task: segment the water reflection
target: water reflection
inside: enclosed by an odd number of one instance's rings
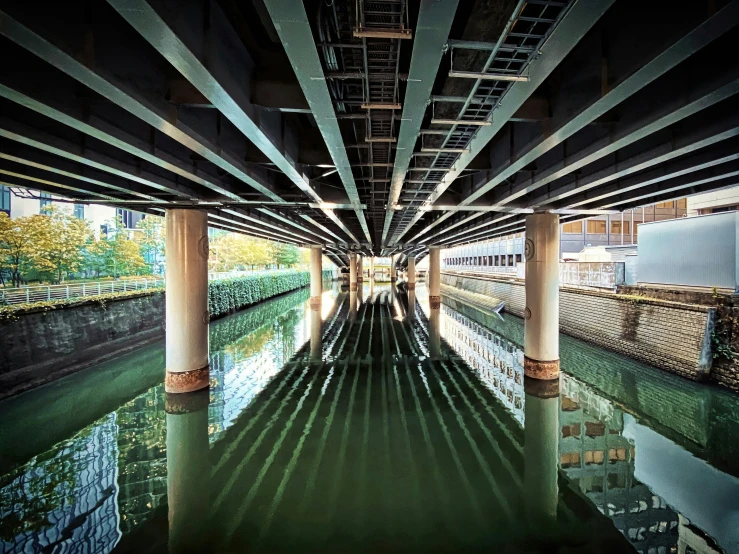
[[[407,292],[369,280],[359,292],[325,291],[320,310],[310,310],[307,291],[288,295],[211,325],[211,389],[201,404],[184,408],[171,405],[158,385],[129,400],[112,402],[102,416],[82,399],[107,394],[106,385],[85,385],[92,376],[74,375],[79,411],[89,410],[89,422],[64,436],[63,412],[57,413],[58,428],[20,464],[8,458],[0,485],[1,551],[189,551],[207,550],[456,552],[470,550],[552,551],[564,545],[571,552],[735,552],[739,549],[736,438],[739,434],[739,404],[734,397],[680,380],[563,336],[561,390],[542,390],[523,382],[521,320],[497,317],[446,298],[440,309],[430,310],[424,288]],[[163,374],[158,347],[90,373],[121,376],[140,371]],[[21,402],[0,403],[0,438],[35,433],[33,417],[19,417]],[[48,392],[40,389],[25,396],[37,406]],[[48,428],[51,415],[39,408],[39,416]]]

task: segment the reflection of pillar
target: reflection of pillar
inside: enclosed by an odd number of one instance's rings
[[[407,319],[412,322],[415,318],[416,294],[415,289],[410,289],[409,287],[408,294],[408,304]]]
[[[182,393],[198,390],[209,386],[208,343],[209,314],[208,309],[208,246],[207,215],[204,211],[180,209],[169,209],[166,213],[166,342],[166,367],[165,388],[167,392]]]
[[[357,291],[357,254],[353,252],[349,253],[350,263],[349,271],[350,287],[350,291]]]
[[[359,254],[357,262],[358,280],[358,284],[359,282],[360,286],[364,279],[363,272],[363,262],[364,256],[360,255]]]
[[[203,390],[187,394],[167,395],[165,402],[166,415],[167,481],[169,532],[168,542],[169,552],[176,553],[202,552],[207,549],[208,518],[203,515],[209,513],[209,496],[211,470],[209,458],[210,451],[208,437],[208,413],[209,391]]]
[[[311,309],[310,322],[310,359],[313,361],[320,361],[322,357],[322,326],[321,309]]]
[[[395,266],[396,260],[396,256],[391,256],[390,261],[390,281],[392,282],[396,282],[397,280],[397,271]]]
[[[438,307],[434,308],[432,307],[429,312],[429,353],[431,357],[439,357],[441,354],[441,343],[440,320],[440,308]]]
[[[559,374],[559,220],[558,214],[532,214],[526,217],[526,234],[525,249],[526,263],[525,284],[526,306],[524,313],[525,321],[524,352],[524,372],[526,376],[538,379],[556,379]]]
[[[416,279],[415,276],[415,257],[409,255],[408,259],[407,276],[407,289],[410,291],[415,290]]]
[[[357,313],[357,295],[356,284],[354,289],[350,288],[349,299],[349,320],[353,321],[356,317]]]
[[[310,249],[310,304],[311,308],[320,310],[323,285],[322,282],[322,246],[318,245],[313,245]]]
[[[431,308],[439,308],[441,303],[440,292],[440,246],[429,246],[429,268],[428,273],[429,295],[429,300]]]
[[[538,525],[555,524],[558,500],[558,448],[559,426],[558,420],[559,410],[559,381],[541,381],[525,378],[524,458],[524,494],[529,522]]]

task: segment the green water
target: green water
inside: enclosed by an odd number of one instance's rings
[[[562,335],[561,342],[563,373],[558,396],[531,390],[522,378],[523,323],[516,318],[495,316],[448,298],[439,311],[431,312],[421,287],[415,299],[386,285],[366,286],[359,296],[336,290],[326,290],[320,315],[310,311],[307,290],[289,294],[211,324],[211,388],[179,413],[165,412],[163,344],[157,344],[0,403],[0,552],[570,552],[739,552],[739,397],[692,383]]]

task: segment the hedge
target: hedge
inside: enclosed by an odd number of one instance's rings
[[[211,319],[262,301],[277,295],[307,286],[310,282],[310,274],[306,271],[301,272],[264,274],[209,282],[209,308]],[[331,278],[331,271],[323,271],[324,280]]]

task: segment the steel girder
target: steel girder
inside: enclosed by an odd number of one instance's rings
[[[478,128],[468,151],[461,154],[455,163],[453,169],[447,173],[428,200],[429,204],[435,202],[513,116],[554,70],[566,56],[616,0],[578,0],[563,18],[542,50],[541,56],[529,63],[529,81],[514,83],[508,90],[495,113],[492,125]],[[410,222],[393,237],[391,244],[401,239],[424,214],[418,213]],[[442,222],[438,220],[424,231]],[[420,233],[410,240],[414,240],[426,233]]]
[[[266,0],[265,4],[306,98],[345,188],[350,202],[356,206],[355,212],[368,243],[372,245],[372,240],[364,214],[359,207],[360,200],[332,101],[325,81],[325,77],[306,12],[301,1],[285,2],[281,0]],[[355,243],[360,241],[354,237]]]
[[[34,54],[168,136],[271,199],[282,200],[268,186],[255,178],[254,174],[239,161],[208,141],[178,120],[172,122],[155,106],[147,105],[144,100],[133,96],[99,73],[89,68],[0,10],[0,33],[23,48]],[[135,155],[139,155],[143,149],[132,150],[132,145],[92,125],[82,126],[64,113],[39,103],[29,102],[24,105],[41,113]],[[325,233],[341,241],[340,237],[308,215],[302,214],[301,218],[315,226]],[[142,158],[179,174],[171,160],[148,158]],[[4,87],[9,99],[23,104],[25,99],[11,88]],[[241,198],[231,191],[218,188],[213,191],[234,198]],[[317,235],[326,242],[333,242],[328,237]],[[291,221],[292,226],[303,229],[301,225]],[[273,215],[272,211],[264,210],[267,215]],[[164,167],[166,162],[172,167]],[[306,232],[314,233],[305,228]]]
[[[398,201],[429,100],[459,0],[450,0],[443,2],[426,1],[421,3],[413,45],[409,75],[404,101],[395,159],[391,180],[391,185],[382,236],[382,246],[385,246],[388,232],[393,215],[393,205]]]
[[[487,181],[472,194],[463,200],[461,204],[471,204],[546,153],[639,91],[707,45],[736,26],[739,19],[739,1],[733,1],[647,63],[640,69],[617,85],[606,94],[588,106],[550,135],[541,139],[514,160],[495,173],[493,178]],[[440,217],[415,235],[412,240],[427,234],[433,228],[449,218],[451,213]],[[473,215],[464,221],[469,221],[478,215]]]

